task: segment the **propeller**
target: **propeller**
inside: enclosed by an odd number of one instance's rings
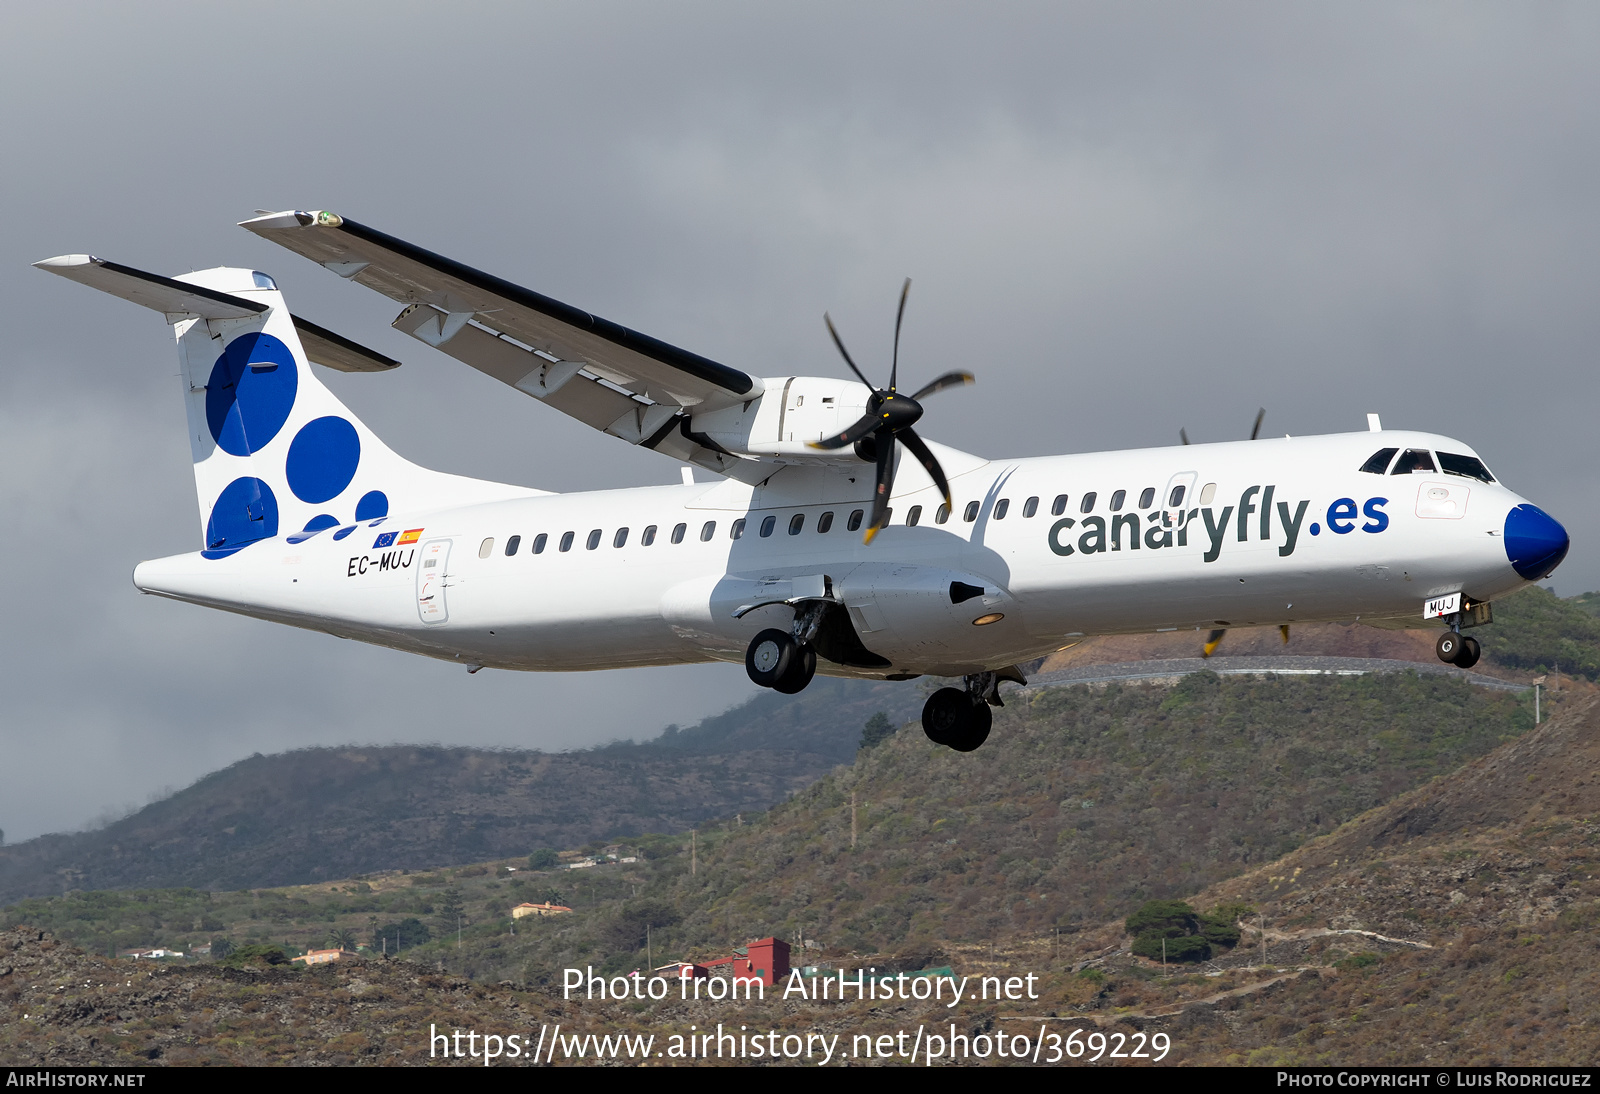
[[[930,449],[912,427],[924,413],[920,400],[937,392],[975,382],[972,373],[951,370],[928,383],[909,396],[897,392],[898,345],[911,280],[905,279],[897,311],[891,372],[887,388],[875,388],[854,362],[827,313],[824,317],[831,339],[854,374],[874,392],[868,399],[865,416],[837,435],[810,444],[814,449],[833,450],[854,445],[859,456],[875,461],[876,471],[872,516],[864,535],[864,542],[869,545],[887,518],[894,476],[894,442],[902,443],[924,468],[942,494],[947,509],[953,505],[947,478]]]
[[[1258,412],[1255,418],[1250,436],[1251,440],[1258,439],[1260,429],[1264,419],[1265,413],[1265,407],[1258,408]],[[1182,444],[1186,446],[1190,444],[1185,428],[1180,428],[1180,439]]]
[[[1226,627],[1212,630],[1208,635],[1202,649],[1202,658],[1210,659],[1227,633]],[[1258,409],[1251,431],[1250,440],[1258,439],[1260,429],[1266,412],[1264,407]],[[1280,625],[1280,631],[1283,643],[1287,644],[1289,640],[1289,625]],[[1180,439],[1184,445],[1190,444],[1185,430],[1180,427]]]

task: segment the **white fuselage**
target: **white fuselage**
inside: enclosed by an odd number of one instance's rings
[[[1509,511],[1524,500],[1498,484],[1447,473],[1377,475],[1357,470],[1380,447],[1472,451],[1447,437],[1388,431],[985,462],[940,448],[955,503],[945,523],[935,519],[943,500],[912,460],[902,460],[890,524],[866,547],[851,513],[870,510],[871,465],[851,460],[782,467],[757,487],[736,481],[525,497],[409,513],[310,535],[266,539],[221,559],[188,554],[142,563],[133,577],[140,590],[477,666],[530,670],[573,670],[740,659],[757,631],[789,627],[794,610],[780,602],[733,617],[738,608],[820,589],[843,607],[872,665],[819,662],[819,671],[839,675],[960,674],[997,669],[1052,651],[1075,636],[1367,618],[1421,617],[1424,600],[1456,591],[1487,601],[1529,584],[1509,564],[1501,532]],[[952,585],[973,589],[957,602]]]

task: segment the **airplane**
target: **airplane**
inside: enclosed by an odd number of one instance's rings
[[[563,494],[439,473],[398,456],[325,387],[308,363],[348,372],[389,372],[400,362],[292,314],[267,273],[225,267],[166,277],[84,254],[45,259],[37,267],[163,313],[176,334],[200,513],[201,549],[137,564],[132,581],[143,592],[483,668],[562,671],[742,660],[753,683],[793,695],[816,674],[875,679],[962,678],[928,697],[921,722],[931,741],[967,753],[987,740],[1003,682],[1027,683],[1022,666],[1089,635],[1205,630],[1207,656],[1231,627],[1333,621],[1442,626],[1437,656],[1470,668],[1482,647],[1462,630],[1492,620],[1491,602],[1550,575],[1571,546],[1562,524],[1500,483],[1470,446],[1442,434],[1384,429],[1374,413],[1363,432],[1182,446],[990,460],[921,438],[922,400],[973,380],[951,371],[905,394],[898,386],[898,339],[908,297],[902,289],[888,384],[876,387],[856,365],[830,319],[826,327],[855,378],[752,375],[613,323],[328,211],[263,212],[240,226],[400,303],[394,328],[613,438],[681,462],[682,484]]]

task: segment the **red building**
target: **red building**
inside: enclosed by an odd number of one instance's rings
[[[775,985],[790,972],[790,945],[773,937],[752,941],[747,947],[736,949],[733,955],[701,962],[710,977],[756,979],[766,986]]]

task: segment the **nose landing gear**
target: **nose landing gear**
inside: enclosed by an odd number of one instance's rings
[[[1470,636],[1464,636],[1452,630],[1441,635],[1436,643],[1436,653],[1441,661],[1466,669],[1476,664],[1481,656],[1481,647],[1478,641]]]

